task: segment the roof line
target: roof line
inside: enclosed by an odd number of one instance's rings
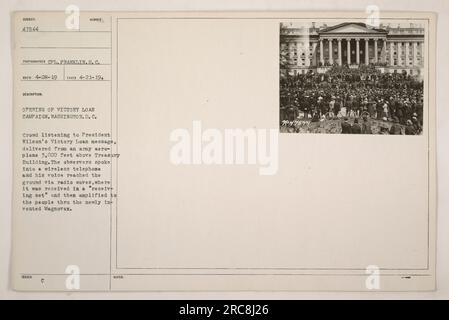
[[[387,30],[378,28],[370,27],[367,26],[367,24],[358,22],[345,22],[334,26],[323,28],[325,29],[319,30],[319,33],[331,31],[341,27],[353,24],[369,29],[373,30],[377,32],[388,33]]]

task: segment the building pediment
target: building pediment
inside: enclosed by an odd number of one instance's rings
[[[349,33],[366,34],[384,34],[388,33],[385,30],[371,27],[363,23],[343,23],[338,25],[320,30],[319,34],[345,34]]]

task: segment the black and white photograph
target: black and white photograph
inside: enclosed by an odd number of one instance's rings
[[[449,6],[439,0],[261,1],[203,0],[179,3],[163,1],[117,0],[112,4],[82,0],[68,3],[52,0],[6,0],[0,4],[4,22],[2,72],[2,155],[0,235],[0,300],[56,299],[70,300],[121,299],[171,300],[175,303],[159,303],[162,314],[180,319],[286,318],[300,310],[295,304],[277,305],[275,301],[369,299],[389,300],[449,299],[449,201],[445,201],[449,188],[449,124],[448,55]]]
[[[362,22],[349,21],[336,23],[327,21],[301,22],[280,22],[280,120],[280,133],[368,134],[393,135],[421,135],[423,131],[425,52],[424,42],[425,34],[424,23],[407,20],[398,22],[381,21],[375,26]]]

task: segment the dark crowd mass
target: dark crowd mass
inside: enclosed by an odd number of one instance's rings
[[[421,134],[423,126],[423,81],[414,76],[403,73],[382,73],[372,66],[362,66],[353,69],[346,66],[334,66],[325,73],[319,74],[310,71],[306,74],[288,75],[281,76],[280,85],[280,122],[281,128],[288,127],[294,132],[301,132],[295,126],[299,121],[311,124],[330,120],[339,123],[341,128],[338,133],[349,134],[394,134],[417,135]],[[372,129],[376,123],[376,132]]]

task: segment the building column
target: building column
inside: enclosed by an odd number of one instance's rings
[[[409,67],[409,42],[406,42],[405,47],[405,63],[406,67]]]
[[[349,66],[351,63],[351,47],[350,49],[351,44],[350,43],[351,39],[346,39],[347,45],[347,62]]]
[[[382,47],[383,56],[382,58],[384,63],[388,62],[387,61],[387,42],[385,38],[383,41],[383,49]]]
[[[390,42],[390,65],[393,66],[394,64],[394,42]]]
[[[324,52],[323,41],[321,38],[320,43],[320,62],[323,66],[324,64]]]
[[[292,63],[293,62],[294,52],[294,47],[296,44],[292,42],[289,42],[288,45],[288,53],[289,63]]]
[[[342,63],[342,54],[341,39],[338,39],[338,63],[341,67]]]
[[[374,63],[377,63],[378,61],[378,45],[377,41],[379,40],[375,39],[374,40]]]
[[[360,54],[359,39],[356,39],[356,64],[359,65],[360,63]]]
[[[302,51],[301,44],[302,43],[298,41],[297,43],[296,41],[296,47],[297,59],[297,63],[296,61],[297,66],[301,66],[301,59],[300,59]]]
[[[365,39],[365,64],[368,65],[369,63],[369,39]]]
[[[417,65],[422,66],[423,66],[424,62],[423,51],[424,53],[424,42],[417,42],[417,53],[420,52],[421,60],[419,63],[417,60]]]
[[[398,65],[401,66],[402,66],[402,42],[398,42],[397,47],[397,51]]]
[[[417,54],[419,51],[421,57],[420,62],[417,62],[417,65],[422,66],[424,66],[424,61],[426,58],[427,57],[423,56],[425,48],[425,42],[418,42],[417,45]]]
[[[333,58],[332,45],[332,39],[330,39],[328,40],[329,44],[329,62],[332,66],[333,62]]]
[[[418,65],[417,60],[417,42],[413,42],[413,66],[417,66]]]
[[[308,68],[309,67],[311,63],[310,58],[310,44],[308,40],[304,45],[305,60],[305,64]]]
[[[315,66],[317,65],[316,52],[317,43],[315,42],[313,42],[312,45],[312,65]]]

